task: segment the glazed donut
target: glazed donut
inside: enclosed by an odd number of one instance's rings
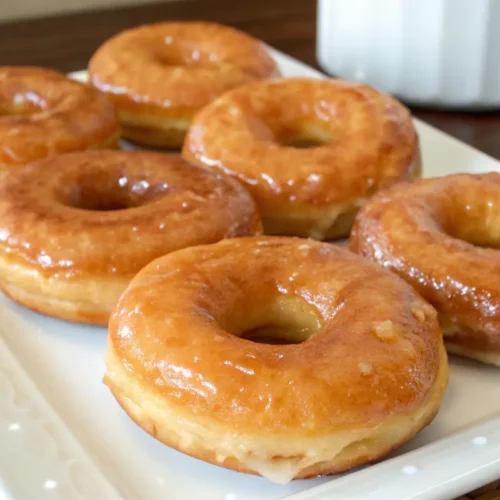
[[[408,440],[433,419],[440,405],[447,381],[447,361],[435,310],[399,277],[335,245],[285,237],[238,238],[182,250],[153,261],[135,277],[121,297],[110,319],[105,381],[120,404],[141,427],[166,444],[194,457],[234,470],[261,475],[277,482],[338,472],[376,460]]]
[[[193,162],[233,176],[246,185],[256,200],[263,217],[264,231],[268,234],[292,235],[329,240],[348,236],[356,211],[376,190],[402,179],[419,175],[420,166],[417,136],[407,109],[395,100],[367,86],[334,80],[292,78],[251,84],[223,95],[197,115],[188,134],[183,150],[183,156]],[[301,146],[314,146],[306,150]]]
[[[88,67],[92,84],[111,97],[118,111],[125,137],[137,143],[149,146],[172,148],[180,148],[193,116],[196,112],[225,91],[249,82],[278,75],[277,67],[261,42],[232,28],[212,23],[198,22],[173,22],[147,25],[124,31],[105,42],[92,57]]]
[[[155,153],[104,151],[72,153],[53,157],[26,166],[9,173],[0,187],[0,289],[16,301],[29,308],[57,318],[86,323],[106,324],[112,308],[130,280],[141,268],[155,258],[187,246],[215,242],[224,238],[260,233],[261,224],[251,197],[237,182],[188,164],[181,159]]]
[[[108,98],[92,88],[69,79],[59,73],[47,69],[31,67],[0,67],[0,174],[20,165],[59,153],[97,148],[113,147],[117,145],[119,137],[119,124],[113,107]]]
[[[421,293],[438,311],[446,347],[450,352],[500,366],[500,251],[500,233],[498,223],[500,219],[500,173],[491,173],[483,175],[460,174],[420,181],[413,184],[403,183],[376,196],[360,213],[355,223],[350,242],[352,250],[375,261],[400,275]]]

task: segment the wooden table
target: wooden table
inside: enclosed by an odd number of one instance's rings
[[[35,65],[51,67],[65,72],[85,68],[92,53],[106,38],[123,29],[141,24],[163,20],[211,20],[235,26],[312,66],[318,67],[315,56],[315,32],[316,2],[311,0],[185,0],[144,6],[68,15],[32,21],[25,21],[0,25],[0,65]],[[500,159],[500,110],[496,113],[449,113],[414,109],[416,116],[493,156]],[[489,500],[500,500],[499,482],[461,498],[482,498]]]
[[[122,29],[145,23],[163,20],[189,20],[197,19],[217,21],[234,26],[250,33],[277,48],[317,68],[315,53],[315,30],[316,2],[311,0],[185,0],[143,6],[67,15],[39,20],[25,21],[0,25],[0,64],[25,64],[46,66],[65,71],[75,70],[84,68],[90,56],[103,40]],[[500,112],[484,113],[437,112],[428,110],[414,109],[416,116],[485,152],[500,159]]]

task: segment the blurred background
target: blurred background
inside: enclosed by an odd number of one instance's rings
[[[64,72],[85,69],[90,57],[102,42],[119,31],[141,24],[169,20],[199,20],[214,21],[236,27],[301,61],[330,75],[366,82],[397,96],[411,106],[415,116],[495,157],[500,159],[500,41],[500,0],[0,0],[0,65],[32,65],[45,66]]]
[[[170,0],[0,0],[0,21],[34,18],[54,14],[62,14],[72,12],[129,5],[136,5],[152,3],[168,2]]]

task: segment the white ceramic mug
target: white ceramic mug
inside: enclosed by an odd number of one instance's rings
[[[318,0],[317,39],[317,52],[318,62],[326,72],[346,79],[365,82],[394,95],[412,104],[459,108],[488,109],[500,107],[500,0]]]

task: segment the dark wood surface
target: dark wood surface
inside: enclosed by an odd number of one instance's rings
[[[107,38],[122,29],[144,23],[166,20],[211,20],[235,26],[265,41],[271,45],[317,68],[315,53],[315,32],[316,0],[184,0],[163,3],[67,15],[29,21],[24,21],[0,25],[0,65],[39,65],[67,71],[84,68],[93,51]],[[449,112],[413,109],[416,116],[493,156],[500,159],[500,112],[484,113]]]

